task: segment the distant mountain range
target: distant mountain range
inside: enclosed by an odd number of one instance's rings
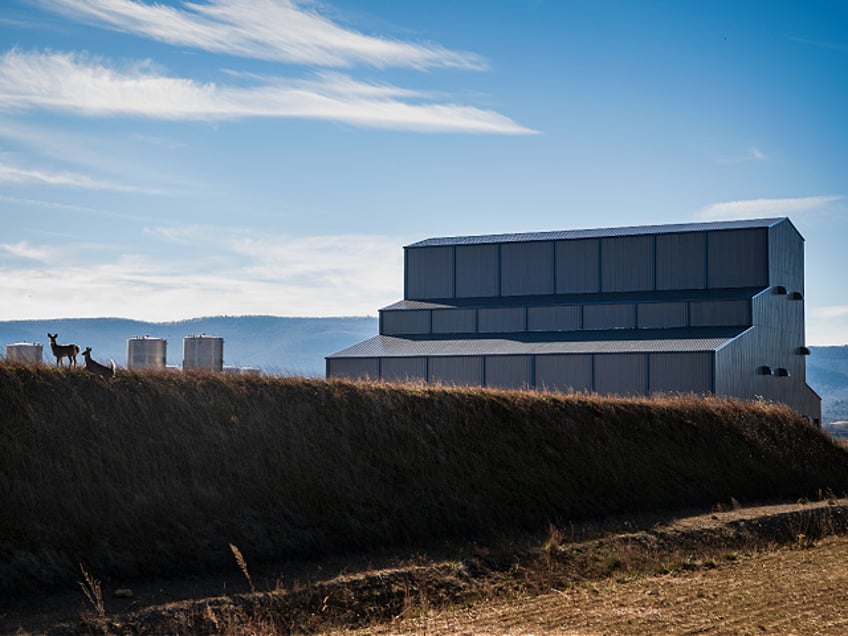
[[[378,334],[378,319],[374,317],[292,318],[265,316],[250,316],[230,317],[223,316],[164,323],[154,323],[114,318],[37,320],[0,322],[0,344],[34,342],[42,344],[44,361],[54,362],[46,333],[58,333],[60,343],[73,342],[83,348],[91,347],[94,360],[108,362],[111,358],[120,367],[127,364],[127,340],[132,337],[147,336],[167,339],[167,365],[181,366],[184,336],[202,334],[224,338],[224,364],[228,366],[257,368],[266,373],[323,377],[326,370],[323,357]]]
[[[239,367],[255,367],[266,373],[323,377],[326,371],[323,357],[378,334],[378,319],[374,317],[294,318],[267,316],[222,316],[163,323],[154,323],[115,318],[67,319],[0,322],[0,345],[22,342],[37,342],[43,345],[45,361],[53,362],[46,332],[59,333],[59,342],[74,342],[83,347],[91,347],[93,357],[100,361],[114,360],[120,366],[127,366],[127,339],[138,335],[167,339],[167,364],[174,366],[182,366],[182,337],[199,334],[222,337],[224,341],[224,365]],[[848,419],[848,345],[840,346],[810,347],[812,354],[807,360],[807,380],[823,399],[823,419],[827,422]]]

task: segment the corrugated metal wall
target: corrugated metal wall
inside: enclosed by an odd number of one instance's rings
[[[599,250],[600,242],[596,239],[579,239],[581,240],[559,241],[555,242],[556,284],[556,294],[562,294],[596,292],[600,291],[600,271]]]
[[[765,229],[745,229],[708,232],[708,288],[752,287],[768,285],[767,234]]]
[[[649,353],[649,372],[650,392],[655,393],[686,393],[709,394],[713,391],[712,382],[713,365],[712,354],[708,352],[688,352],[684,353]]]
[[[646,354],[594,354],[594,390],[599,393],[621,395],[645,395],[648,389],[647,378],[647,365]]]
[[[639,303],[637,306],[637,327],[641,329],[659,329],[688,327],[688,302],[658,302],[656,303]]]
[[[476,331],[476,309],[437,309],[432,311],[432,332],[435,334],[450,334],[473,333]]]
[[[554,294],[553,243],[548,241],[543,242],[505,243],[501,246],[501,294],[505,296],[526,295],[545,295]]]
[[[567,355],[537,355],[535,362],[535,385],[538,389],[554,391],[572,391],[579,392],[584,391],[591,392],[593,388],[592,354],[569,354]]]
[[[427,375],[427,361],[426,357],[418,357],[400,358],[386,357],[381,359],[380,365],[381,377],[382,380],[393,382],[420,381],[426,381]]]
[[[690,303],[690,322],[692,327],[719,326],[741,326],[751,324],[750,301],[746,300],[717,300],[713,301],[694,301]]]
[[[581,329],[581,321],[582,307],[578,305],[566,305],[564,306],[540,307],[528,307],[527,312],[527,331],[573,331]]]
[[[804,240],[788,220],[775,225],[769,229],[769,247],[770,281],[771,285],[783,285],[789,293],[796,291],[804,293]]]
[[[634,304],[626,303],[624,304],[613,304],[585,305],[583,311],[583,328],[587,330],[622,329],[631,329],[635,328],[635,308]]]
[[[332,358],[326,360],[327,372],[327,376],[332,378],[360,380],[367,379],[378,380],[380,377],[379,358]]]
[[[526,331],[526,317],[525,308],[521,307],[510,307],[506,308],[482,308],[478,310],[478,333],[505,333]]]
[[[601,261],[602,291],[608,292],[654,290],[654,236],[628,236],[605,238],[601,239]]]
[[[381,317],[381,333],[385,335],[418,335],[430,333],[430,311],[426,310],[404,310],[400,311],[383,311],[380,313]]]
[[[482,245],[456,246],[456,296],[461,298],[498,296],[499,292],[499,245]]]
[[[448,385],[483,386],[483,356],[442,356],[429,358],[429,381],[433,383],[439,383]]]
[[[706,234],[702,232],[675,234],[660,234],[656,236],[656,289],[661,290],[686,289],[702,289],[706,287]]]
[[[405,253],[406,262],[405,269],[405,298],[423,300],[427,299],[450,298],[454,296],[453,247],[429,247],[427,248],[406,248]]]
[[[532,355],[508,355],[506,356],[485,356],[485,382],[487,387],[523,389],[532,387]]]

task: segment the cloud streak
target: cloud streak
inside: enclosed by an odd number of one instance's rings
[[[763,217],[774,217],[813,211],[823,208],[832,203],[842,200],[845,196],[811,196],[809,197],[785,198],[763,198],[732,201],[713,204],[700,209],[695,214],[696,219],[705,221],[743,219]]]
[[[155,241],[180,243],[183,256],[166,260],[140,252],[118,255],[122,250],[115,246],[69,245],[58,256],[52,246],[22,242],[0,244],[0,295],[9,301],[0,305],[0,320],[37,319],[67,317],[121,316],[144,320],[161,321],[212,315],[266,314],[288,316],[374,315],[376,309],[394,301],[402,284],[403,238],[377,235],[336,235],[299,237],[276,235],[235,228],[191,227],[151,227],[146,235]],[[56,276],[53,268],[58,258],[61,262],[61,276]]]
[[[480,57],[471,53],[451,51],[437,44],[412,43],[371,36],[340,26],[320,14],[307,3],[293,0],[211,0],[207,3],[183,2],[173,6],[129,0],[42,0],[41,5],[76,20],[85,20],[92,24],[174,45],[242,57],[313,66],[344,68],[360,63],[376,67],[408,67],[422,69],[439,67],[481,70],[487,66]]]
[[[767,159],[766,155],[756,147],[749,147],[747,154],[741,156],[721,158],[716,161],[721,164],[732,164],[750,161],[761,161]]]
[[[86,175],[72,172],[54,172],[23,167],[5,163],[0,160],[0,183],[30,184],[56,186],[63,186],[81,189],[110,191],[128,193],[162,194],[162,190],[141,187],[96,179]]]
[[[368,84],[340,74],[323,74],[308,80],[287,80],[272,78],[253,86],[221,85],[162,75],[153,71],[149,64],[141,63],[119,70],[74,53],[33,53],[11,50],[0,56],[0,109],[19,110],[34,108],[69,112],[89,116],[128,116],[167,120],[222,120],[255,117],[281,117],[331,120],[355,126],[424,132],[449,132],[503,134],[531,134],[535,132],[496,112],[458,104],[425,102],[427,95],[387,85]]]

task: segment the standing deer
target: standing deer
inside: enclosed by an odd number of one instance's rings
[[[111,366],[106,366],[97,362],[91,358],[91,347],[87,347],[83,352],[86,371],[97,374],[108,379],[114,378],[116,373],[116,369],[114,360],[110,360]]]
[[[50,334],[48,331],[48,335],[50,342],[51,350],[57,361],[57,366],[63,366],[62,361],[63,357],[67,357],[69,361],[69,366],[76,366],[76,356],[80,350],[79,346],[75,344],[57,344],[56,341],[58,334]]]

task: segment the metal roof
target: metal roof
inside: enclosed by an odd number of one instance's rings
[[[456,309],[502,307],[518,307],[529,306],[538,307],[583,304],[630,303],[666,302],[680,302],[714,300],[731,300],[750,299],[769,288],[766,287],[748,287],[746,288],[679,290],[646,291],[630,292],[610,292],[532,296],[503,296],[479,298],[457,298],[434,301],[401,300],[380,309],[379,311],[393,311],[443,309]]]
[[[326,358],[352,358],[442,356],[596,353],[702,352],[712,352],[724,346],[747,329],[747,327],[729,328],[675,329],[667,330],[622,330],[558,333],[523,333],[504,335],[497,337],[478,337],[468,336],[458,339],[421,336],[404,338],[380,335],[328,356]]]
[[[674,224],[633,226],[608,228],[568,230],[537,232],[430,238],[405,246],[411,248],[522,242],[615,237],[709,231],[745,229],[768,228],[788,219],[785,217],[771,218]]]

